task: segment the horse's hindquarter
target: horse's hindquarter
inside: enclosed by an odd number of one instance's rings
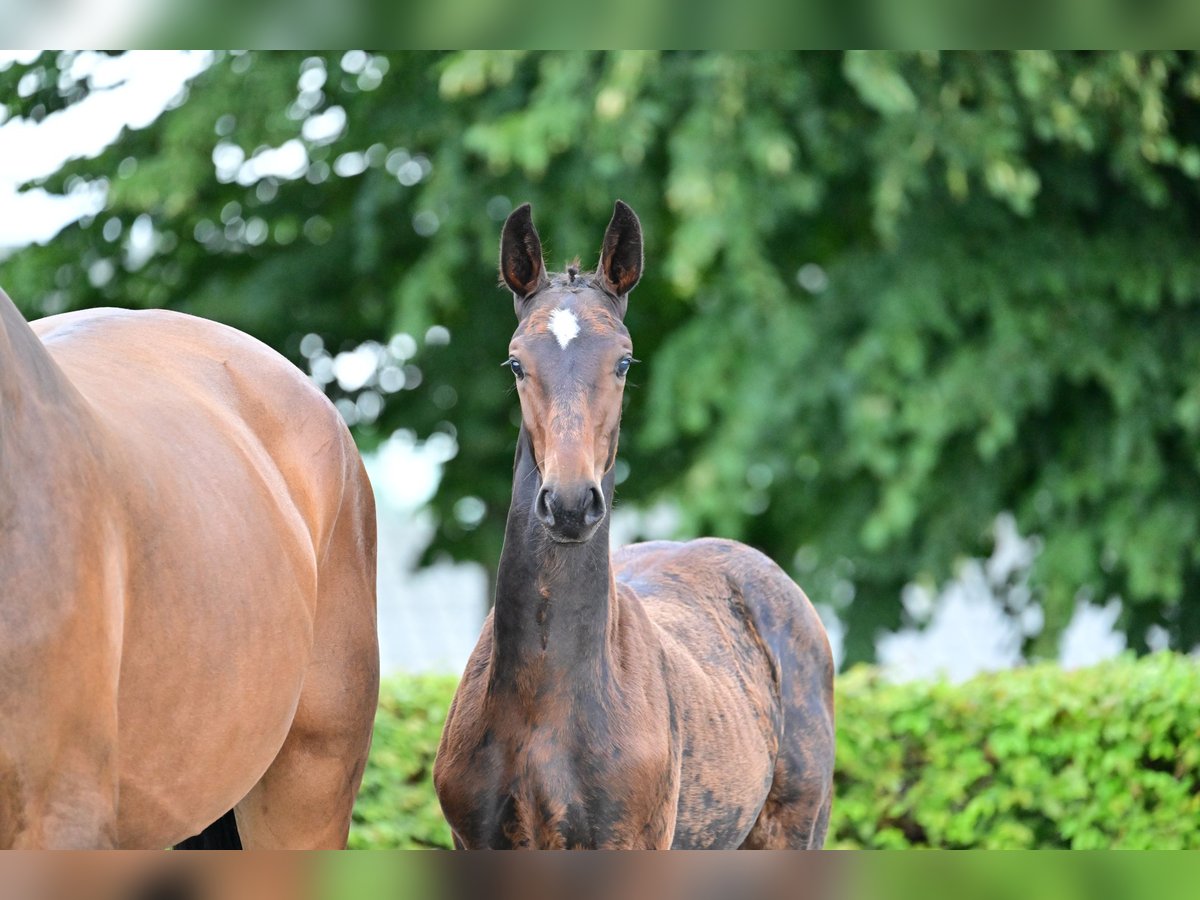
[[[616,578],[639,593],[649,618],[658,627],[673,670],[671,693],[681,712],[684,747],[674,847],[738,847],[754,824],[778,771],[777,759],[816,735],[832,766],[832,671],[827,640],[813,609],[801,592],[774,563],[758,552],[734,542],[706,539],[683,544],[660,542],[625,547],[615,555]]]
[[[126,846],[160,843],[171,834],[141,834],[145,822],[183,829],[181,838],[218,817],[251,788],[278,752],[288,731],[311,653],[319,558],[340,504],[344,458],[334,411],[292,366],[253,340],[214,323],[170,314],[87,313],[38,323],[52,355],[90,403],[113,446],[116,530],[124,537],[122,653],[119,684],[120,840]]]

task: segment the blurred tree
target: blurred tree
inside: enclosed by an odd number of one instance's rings
[[[1200,58],[1180,53],[804,53],[488,52],[376,54],[223,53],[150,128],[126,132],[97,158],[69,162],[43,186],[62,193],[103,178],[109,188],[104,212],[4,261],[1,281],[30,316],[99,304],[172,307],[222,320],[256,335],[315,372],[369,447],[398,428],[457,436],[458,451],[432,504],[441,526],[432,552],[495,563],[507,501],[517,406],[500,365],[514,321],[494,274],[499,223],[514,204],[531,199],[553,269],[578,252],[591,261],[616,196],[629,201],[644,219],[648,273],[629,306],[643,389],[630,391],[622,448],[625,499],[676,503],[683,533],[739,537],[767,551],[848,621],[848,658],[869,657],[875,632],[900,622],[899,586],[910,579],[944,580],[958,556],[986,552],[995,515],[1006,508],[1045,543],[1034,573],[1047,624],[1036,650],[1047,651],[1070,617],[1077,594],[1122,595],[1132,644],[1158,624],[1179,648],[1200,642],[1200,261],[1195,248],[1200,215]],[[40,118],[87,95],[88,82],[71,77],[71,54],[48,55],[0,74],[9,115]],[[330,359],[376,340],[356,358]]]

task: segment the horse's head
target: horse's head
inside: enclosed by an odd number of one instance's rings
[[[501,235],[500,276],[513,293],[519,325],[510,342],[508,364],[516,379],[524,424],[541,482],[534,501],[534,513],[556,542],[588,541],[608,513],[601,483],[615,462],[625,376],[633,360],[631,339],[622,321],[630,291],[641,277],[643,257],[640,223],[630,207],[618,200],[604,237],[598,268],[594,273],[579,272],[577,264],[560,273],[546,273],[541,244],[527,203],[508,216]]]

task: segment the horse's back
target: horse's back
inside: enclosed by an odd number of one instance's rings
[[[97,309],[51,317],[34,323],[34,330],[94,414],[99,433],[92,438],[103,445],[110,460],[109,478],[118,481],[127,524],[155,559],[134,558],[130,565],[150,579],[170,568],[207,567],[219,559],[231,580],[253,578],[256,574],[233,566],[241,557],[261,555],[264,543],[274,543],[270,553],[286,557],[287,566],[270,566],[271,574],[296,581],[296,586],[309,592],[315,587],[315,565],[341,504],[347,481],[355,480],[353,443],[333,406],[294,366],[257,340],[219,323],[162,310],[134,311]],[[168,531],[154,536],[140,533],[151,522]]]
[[[790,658],[812,661],[816,666],[804,670],[815,677],[828,668],[826,681],[832,682],[832,657],[824,627],[807,596],[773,560],[753,548],[735,541],[711,538],[683,542],[657,541],[627,545],[613,554],[617,581],[635,590],[651,618],[663,631],[691,639],[696,636],[688,630],[688,623],[700,617],[751,628],[779,664]]]
[[[334,407],[293,365],[257,340],[218,323],[166,311],[91,310],[39,320],[33,329],[93,412],[108,457],[116,502],[110,511],[123,553],[122,650],[120,675],[121,841],[126,846],[185,838],[224,813],[252,788],[275,757],[291,729],[322,616],[318,607],[325,570],[339,568],[338,582],[355,584],[354,590],[339,590],[344,620],[362,620],[363,636],[374,626],[374,511],[370,488],[348,432]],[[178,834],[162,836],[138,831],[147,823],[173,822]]]
[[[833,662],[825,630],[807,597],[777,564],[758,551],[737,542],[708,538],[682,543],[659,541],[626,546],[614,554],[617,583],[636,593],[660,634],[677,673],[675,689],[692,716],[701,718],[688,731],[701,736],[685,755],[676,846],[712,846],[712,828],[702,810],[711,785],[727,785],[730,779],[764,778],[759,806],[729,820],[730,833],[742,829],[734,845],[745,839],[769,792],[777,801],[782,768],[795,783],[787,789],[801,795],[827,791],[833,763]],[[689,821],[706,823],[704,828],[689,830]],[[766,762],[761,747],[769,748]]]
[[[272,451],[287,453],[297,445],[308,445],[313,437],[349,437],[330,402],[294,365],[257,339],[220,323],[166,310],[92,309],[43,318],[30,324],[49,353],[98,414],[121,414],[122,434],[131,425],[147,432],[147,421],[165,438],[178,438],[184,429],[205,421],[247,428]]]
[[[326,536],[319,530],[335,517],[344,481],[356,478],[352,439],[333,406],[297,368],[266,345],[239,331],[205,319],[162,310],[94,309],[40,319],[32,325],[50,354],[101,421],[109,426],[109,441],[132,477],[133,502],[140,487],[153,494],[160,514],[163,487],[179,486],[179,502],[193,497],[205,507],[220,503],[214,492],[223,491],[229,503],[244,507],[258,499],[270,506],[290,506],[302,521],[311,543],[319,545]]]

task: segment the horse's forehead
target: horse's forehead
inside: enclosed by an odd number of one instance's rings
[[[520,336],[552,335],[563,350],[577,337],[583,335],[618,335],[623,332],[623,326],[603,297],[585,298],[574,293],[548,297],[527,315],[518,331]]]

